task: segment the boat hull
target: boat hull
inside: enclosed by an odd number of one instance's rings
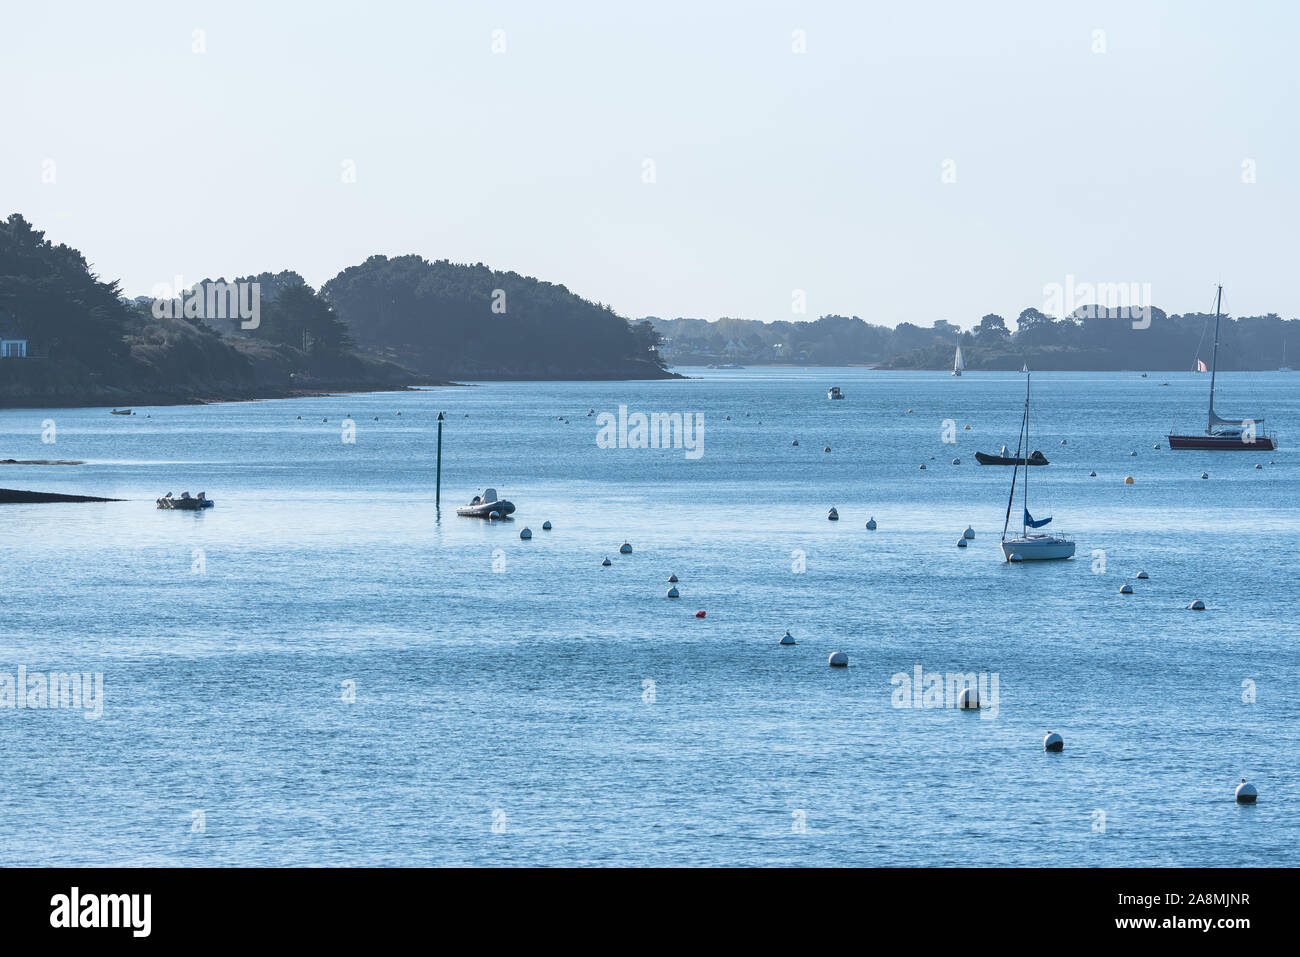
[[[195,498],[181,499],[164,497],[156,500],[158,509],[175,510],[190,510],[197,511],[214,507],[214,501],[210,499],[199,499]]]
[[[470,506],[461,506],[456,509],[457,516],[489,518],[494,512],[504,517],[511,514],[517,509],[511,502],[500,500],[495,502]]]
[[[1169,449],[1272,451],[1278,447],[1274,436],[1256,435],[1253,441],[1247,441],[1245,437],[1240,435],[1175,435],[1171,434],[1167,436]]]
[[[976,451],[975,456],[978,465],[992,465],[1009,466],[1022,465],[1041,466],[1051,464],[1045,457],[1032,458],[1027,459],[992,455]]]
[[[1047,536],[1039,537],[1023,538],[1001,541],[1001,547],[1007,562],[1016,561],[1060,560],[1072,558],[1075,553],[1075,543],[1071,540]]]

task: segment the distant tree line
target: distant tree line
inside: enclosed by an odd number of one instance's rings
[[[867,323],[858,317],[824,316],[814,321],[762,321],[728,318],[711,321],[691,318],[647,319],[663,338],[662,351],[670,362],[681,365],[723,363],[758,364],[779,363],[817,365],[862,364],[893,368],[939,369],[952,367],[956,347],[960,344],[967,369],[1018,369],[1026,363],[1038,369],[1106,370],[1135,369],[1167,370],[1192,369],[1198,356],[1209,364],[1214,316],[1197,313],[1170,315],[1153,306],[1147,315],[1094,307],[1081,307],[1065,318],[1054,318],[1035,308],[1024,309],[1016,319],[1014,333],[1001,315],[987,313],[969,333],[942,319],[927,328],[904,322],[893,328]],[[1300,349],[1300,320],[1271,315],[1224,319],[1221,325],[1220,367],[1227,369],[1277,369]]]
[[[160,300],[148,295],[127,300],[116,282],[101,281],[78,250],[50,242],[17,213],[0,222],[0,330],[28,340],[28,358],[0,361],[0,404],[95,402],[104,397],[134,397],[139,402],[284,395],[311,389],[385,387],[455,378],[667,378],[657,332],[649,322],[631,323],[605,305],[585,300],[561,286],[483,266],[428,261],[417,256],[373,257],[342,272],[316,291],[294,271],[205,280]],[[207,305],[225,289],[241,284],[256,284],[258,315],[253,323],[232,312],[211,313]]]
[[[659,378],[667,375],[658,348],[658,336],[650,323],[631,324],[608,306],[583,299],[562,286],[513,273],[496,271],[480,263],[469,265],[411,255],[391,258],[377,255],[344,270],[322,287],[322,296],[336,309],[358,346],[401,362],[418,371],[445,378]]]

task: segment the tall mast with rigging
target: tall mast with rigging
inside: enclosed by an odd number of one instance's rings
[[[1026,373],[1025,432],[1025,441],[1024,448],[1027,465],[1030,446],[1030,425],[1029,421],[1030,411],[1030,374]],[[1024,502],[1022,520],[1022,538],[1028,533],[1026,523],[1029,514],[1027,510],[1029,475],[1029,468],[1027,467],[1024,482]]]
[[[1218,285],[1216,299],[1215,331],[1211,369],[1211,382],[1210,397],[1207,424],[1207,435],[1213,433],[1216,416],[1214,412],[1215,381],[1217,368],[1217,353],[1219,344],[1222,285]]]

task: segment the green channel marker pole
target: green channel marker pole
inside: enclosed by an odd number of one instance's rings
[[[437,420],[438,424],[437,441],[437,460],[436,477],[435,506],[436,508],[440,506],[441,464],[442,450],[442,433],[443,429],[444,413],[440,412]]]

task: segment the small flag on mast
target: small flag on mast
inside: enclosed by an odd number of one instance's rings
[[[1197,359],[1197,372],[1202,373],[1207,372],[1207,367],[1203,360]]]

